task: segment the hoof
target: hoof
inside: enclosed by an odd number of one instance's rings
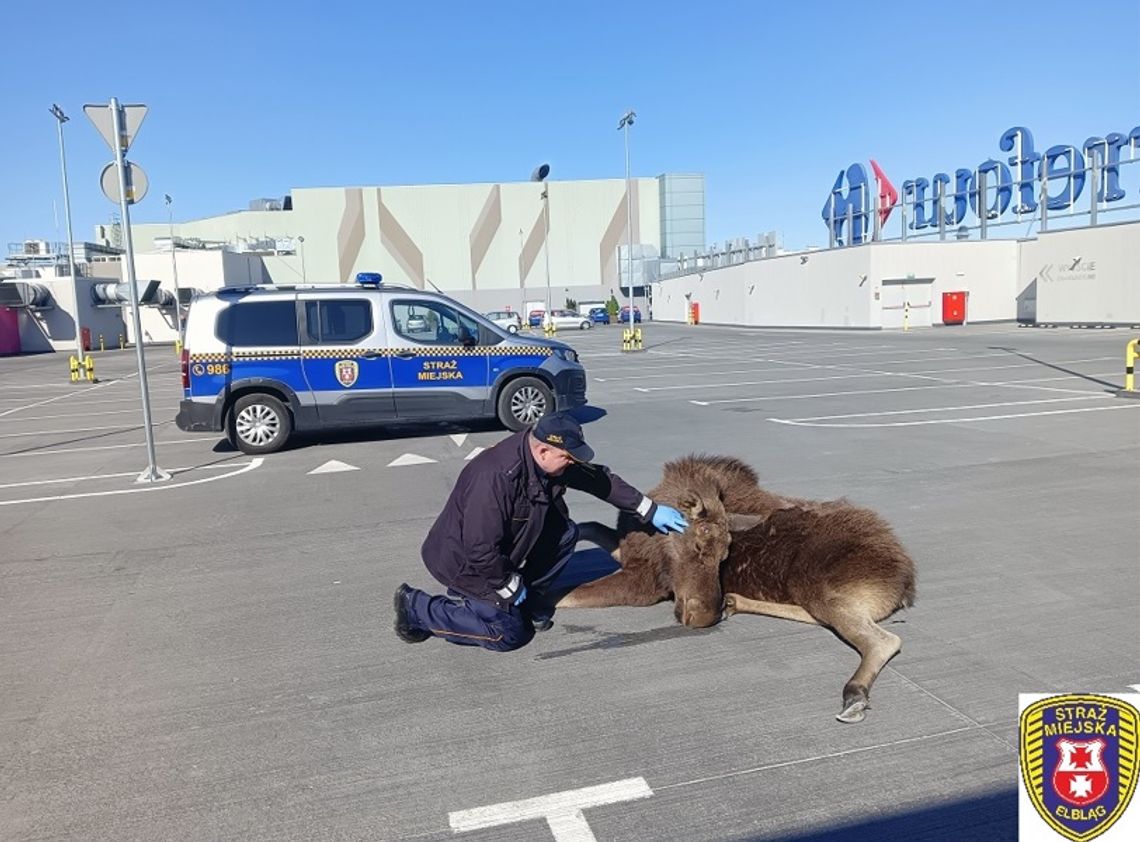
[[[724,602],[723,616],[727,618],[732,616],[736,613],[735,598],[733,595],[726,595]]]
[[[869,707],[869,701],[865,699],[856,699],[849,704],[835,717],[838,721],[849,724],[859,723],[865,719],[866,711]]]

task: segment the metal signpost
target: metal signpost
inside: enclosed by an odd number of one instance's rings
[[[629,128],[633,123],[636,115],[633,110],[629,110],[622,117],[617,128],[624,131],[626,167],[626,185],[628,258],[627,263],[629,276],[628,280],[629,296],[629,329],[631,338],[634,333],[634,311],[633,260],[632,195],[630,175]]]
[[[172,197],[168,194],[164,194],[164,200],[168,210],[169,237],[172,259],[173,282],[175,293],[175,305],[176,327],[178,338],[177,351],[180,353],[185,341],[181,309],[181,299],[178,275],[172,211]]]
[[[68,239],[68,264],[75,301],[75,335],[78,365],[82,368],[85,364],[86,350],[83,343],[81,322],[79,285],[74,258],[74,247],[69,192],[63,131],[63,124],[70,119],[56,103],[52,105],[50,112],[57,120],[65,210],[65,215]],[[82,382],[73,378],[73,382]]]
[[[105,195],[112,201],[118,202],[122,216],[125,278],[129,291],[148,460],[148,468],[138,477],[137,482],[156,482],[169,480],[171,475],[157,466],[139,307],[139,298],[134,263],[133,243],[130,223],[129,206],[139,201],[146,193],[147,184],[145,175],[140,168],[125,160],[125,156],[147,112],[146,105],[121,105],[116,98],[112,98],[109,105],[84,105],[84,111],[115,154],[115,162],[104,169],[101,181]],[[113,166],[116,177],[112,180],[109,175]]]

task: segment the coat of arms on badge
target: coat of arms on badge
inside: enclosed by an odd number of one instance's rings
[[[1137,732],[1140,725],[1140,712],[1122,699],[1092,694],[1072,694],[1048,697],[1029,705],[1020,716],[1020,755],[1021,773],[1027,793],[1038,814],[1060,835],[1074,842],[1087,842],[1108,830],[1127,809],[1135,789],[1137,766]]]
[[[337,380],[342,386],[347,388],[353,386],[357,380],[359,375],[359,364],[354,360],[340,360],[335,365],[335,371]]]

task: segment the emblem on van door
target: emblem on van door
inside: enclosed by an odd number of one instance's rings
[[[359,375],[359,364],[354,360],[340,360],[335,365],[335,371],[337,380],[342,386],[347,388],[353,386],[357,380]]]
[[[1064,838],[1076,842],[1087,842],[1108,830],[1127,809],[1135,788],[1137,775],[1137,742],[1140,712],[1121,698],[1089,694],[1071,694],[1048,697],[1025,707],[1020,717],[1021,770],[1026,792],[1034,808],[1050,827]]]

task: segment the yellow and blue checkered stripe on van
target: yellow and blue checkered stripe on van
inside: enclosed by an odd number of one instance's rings
[[[237,351],[222,353],[191,354],[189,360],[193,363],[202,363],[316,359],[349,359],[371,356],[389,357],[412,350],[418,356],[430,357],[443,356],[509,356],[514,355],[551,356],[553,349],[542,346],[523,345],[519,346],[485,346],[473,347],[451,346],[425,346],[390,348],[308,349],[297,351]]]

